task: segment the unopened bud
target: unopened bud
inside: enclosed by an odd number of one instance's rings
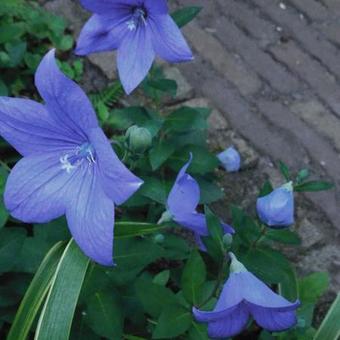
[[[130,150],[136,153],[142,153],[146,151],[147,149],[151,147],[152,143],[152,136],[148,129],[141,127],[136,126],[138,125],[133,125],[127,130],[125,135],[126,139],[126,141]]]
[[[164,241],[165,240],[165,236],[162,234],[158,234],[154,236],[154,242],[157,244],[162,244]]]
[[[223,236],[223,243],[227,248],[230,247],[233,241],[233,236],[231,234],[227,233]]]

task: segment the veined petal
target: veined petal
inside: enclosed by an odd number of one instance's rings
[[[35,82],[40,94],[44,100],[48,111],[55,121],[69,133],[74,135],[81,139],[86,140],[86,131],[99,125],[93,108],[88,98],[81,88],[75,83],[64,75],[59,69],[56,63],[55,56],[55,51],[51,50],[43,59],[39,66],[35,75]]]
[[[4,97],[0,97],[0,135],[5,139],[20,153],[24,156],[45,151],[48,152],[60,149],[64,149],[78,143],[77,139],[72,135],[67,133],[57,125],[53,119],[49,115],[47,111],[43,105],[30,100]]]
[[[86,55],[92,53],[114,50],[119,46],[128,29],[127,22],[129,18],[129,14],[125,9],[126,14],[122,11],[121,15],[113,14],[102,15],[94,14],[87,22],[84,26],[77,41],[76,54],[81,55]]]
[[[100,181],[97,167],[93,165],[88,165],[76,179],[73,188],[73,192],[69,195],[69,199],[66,214],[67,221],[72,235],[77,243],[84,253],[96,262],[103,265],[109,266],[113,265],[113,248],[114,226],[114,203],[107,197],[102,189]]]
[[[4,197],[5,204],[11,215],[20,220],[27,223],[46,223],[64,214],[65,212],[65,195],[77,174],[77,170],[70,174],[63,170],[59,161],[61,153],[53,152],[52,153],[36,154],[25,157],[18,162],[12,170],[7,181]]]
[[[283,331],[288,329],[294,326],[297,322],[296,311],[288,311],[284,312],[273,309],[251,305],[249,308],[253,317],[259,326],[269,331]]]
[[[228,338],[236,335],[242,332],[242,331],[246,325],[249,318],[249,313],[245,307],[242,304],[231,313],[222,319],[215,321],[209,323],[208,328],[208,333],[209,337],[214,338]]]
[[[159,15],[151,18],[148,22],[150,25],[150,29],[152,32],[152,36],[153,46],[155,51],[158,56],[167,61],[173,63],[183,62],[192,60],[193,56],[191,51],[180,30],[173,20],[169,15]]]
[[[141,25],[128,32],[118,49],[117,60],[117,65],[120,78],[121,81],[126,93],[129,94],[141,83],[148,73],[152,65],[155,55],[154,49],[152,45],[151,36],[148,26]]]
[[[205,215],[200,213],[194,212],[192,213],[179,213],[173,216],[174,221],[184,227],[189,229],[198,234],[201,236],[208,236],[209,233],[206,222]]]
[[[200,189],[198,184],[196,180],[188,174],[186,172],[192,161],[192,156],[190,153],[190,158],[188,162],[182,167],[178,174],[174,185],[171,190],[167,201],[168,209],[174,216],[182,214],[190,214],[195,212],[196,208],[199,203],[200,197]]]
[[[92,12],[99,14],[105,14],[111,11],[115,11],[123,9],[130,9],[132,5],[133,6],[136,6],[142,3],[142,0],[81,0],[81,3],[83,7]]]
[[[100,128],[96,128],[89,131],[90,140],[95,150],[98,161],[97,164],[103,189],[107,195],[109,197],[118,205],[123,203],[140,188],[143,182],[142,180],[137,177],[131,172],[126,167],[119,159],[115,153],[103,132]]]
[[[162,14],[164,15],[168,14],[168,8],[167,1],[165,0],[156,0],[158,1],[150,0],[144,0],[144,5],[147,9],[148,13],[152,15]]]
[[[285,299],[285,298],[274,292],[264,283],[261,281],[250,272],[246,272],[234,273],[230,274],[238,281],[239,286],[243,293],[243,297],[247,302],[260,307],[268,308],[272,308],[282,312],[294,310],[300,305],[299,301],[292,303]]]

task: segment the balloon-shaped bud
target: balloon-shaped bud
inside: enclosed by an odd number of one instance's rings
[[[217,156],[223,166],[227,172],[235,172],[239,171],[241,164],[241,158],[239,152],[233,147],[229,147],[224,151],[218,154]]]
[[[151,147],[152,143],[152,136],[148,129],[141,127],[136,126],[138,125],[133,125],[127,130],[125,135],[127,144],[130,150],[136,153],[142,153],[144,152]]]

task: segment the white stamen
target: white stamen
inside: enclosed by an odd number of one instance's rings
[[[134,19],[132,19],[128,21],[127,24],[129,30],[132,31],[136,29],[136,24]]]
[[[60,158],[60,163],[62,164],[61,168],[62,170],[66,170],[67,173],[69,173],[76,167],[70,163],[68,159],[69,155],[67,154],[61,157]]]

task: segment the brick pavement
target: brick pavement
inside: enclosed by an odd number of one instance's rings
[[[331,179],[338,186],[335,191],[307,196],[323,210],[336,228],[340,228],[340,68],[340,2],[336,0],[288,0],[284,1],[270,0],[176,0],[179,5],[201,5],[203,10],[196,21],[185,28],[186,35],[197,55],[196,59],[193,63],[181,66],[180,69],[198,93],[209,98],[221,111],[235,130],[263,154],[267,155],[274,160],[282,159],[295,169],[307,166],[322,177]]]

